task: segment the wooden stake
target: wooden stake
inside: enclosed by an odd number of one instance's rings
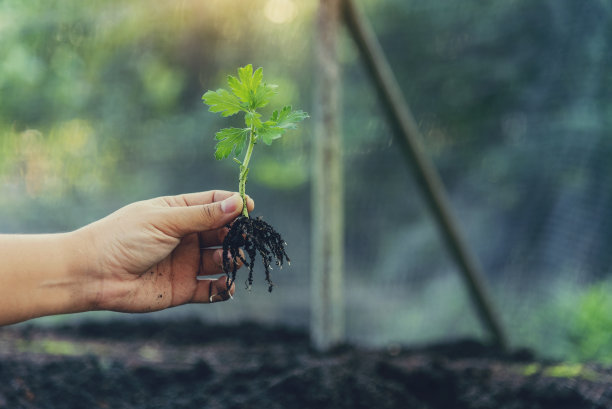
[[[316,62],[316,76],[317,82],[314,112],[315,126],[315,136],[313,145],[312,184],[312,217],[311,332],[313,347],[321,351],[327,350],[344,340],[344,315],[343,282],[344,247],[343,243],[344,217],[342,164],[341,117],[340,101],[341,87],[340,70],[337,55],[337,39],[341,15],[341,0],[320,0],[318,15]]]

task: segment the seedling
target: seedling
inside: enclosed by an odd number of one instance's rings
[[[270,293],[274,285],[270,276],[272,261],[281,269],[284,262],[291,263],[285,251],[286,243],[278,232],[260,217],[252,219],[248,212],[246,202],[246,185],[250,161],[255,145],[260,141],[267,145],[282,137],[287,130],[295,129],[298,123],[307,118],[308,114],[300,110],[292,110],[292,106],[286,106],[279,110],[274,111],[268,120],[264,121],[258,110],[266,106],[277,92],[277,86],[263,81],[263,71],[261,67],[254,71],[251,64],[238,68],[238,78],[228,75],[227,82],[231,91],[220,89],[216,91],[207,91],[202,98],[204,103],[208,105],[211,112],[220,113],[224,118],[240,113],[244,114],[245,128],[223,128],[214,135],[217,140],[215,158],[219,160],[229,157],[234,152],[234,160],[239,166],[239,192],[243,202],[242,214],[229,226],[229,230],[223,242],[223,269],[227,277],[227,289],[233,284],[236,278],[237,265],[239,261],[245,264],[250,271],[245,286],[250,289],[253,282],[253,270],[257,253],[261,257],[265,270],[266,279]],[[246,148],[243,161],[237,158]],[[246,256],[241,253],[241,247]]]

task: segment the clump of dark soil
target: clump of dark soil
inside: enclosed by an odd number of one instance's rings
[[[281,270],[285,260],[291,263],[285,251],[286,243],[275,229],[260,217],[254,219],[244,216],[240,216],[228,227],[229,231],[223,242],[223,269],[227,276],[227,289],[236,281],[237,266],[239,261],[245,264],[249,271],[248,277],[245,283],[246,288],[251,289],[253,282],[253,271],[257,255],[260,255],[265,271],[265,279],[268,284],[268,289],[271,293],[274,283],[270,280],[273,261]],[[240,248],[246,253],[247,261]]]
[[[248,324],[230,326],[209,325],[196,320],[162,322],[135,320],[104,323],[88,323],[51,329],[21,326],[0,329],[0,408],[258,408],[325,409],[364,408],[483,409],[612,408],[612,369],[594,365],[569,366],[570,370],[552,362],[537,362],[526,352],[508,354],[476,341],[462,341],[418,348],[396,347],[372,350],[345,345],[325,355],[310,350],[307,334],[296,329]]]

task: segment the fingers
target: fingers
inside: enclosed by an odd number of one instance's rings
[[[223,276],[216,279],[207,279],[198,281],[196,292],[190,302],[195,303],[213,303],[227,300],[231,298],[235,291],[235,286],[233,283],[228,292],[227,283],[227,276]]]
[[[202,205],[218,202],[226,199],[237,193],[233,192],[221,190],[210,191],[184,194],[173,196],[169,196],[161,197],[160,199],[169,206],[174,207],[180,207]],[[254,208],[254,202],[249,195],[246,195],[247,199],[247,208],[250,213]]]
[[[221,245],[229,230],[229,229],[224,226],[224,227],[218,229],[200,232],[199,234],[201,248],[204,248]]]
[[[207,249],[202,251],[202,263],[200,273],[202,275],[211,275],[224,274],[222,263],[222,249]],[[243,264],[239,259],[236,264],[239,269]],[[233,264],[232,260],[229,262]]]
[[[227,224],[238,216],[242,210],[242,198],[237,194],[235,194],[219,202],[214,202],[209,204],[180,207],[170,207],[164,211],[164,225],[168,229],[167,233],[177,237],[182,237],[188,234],[215,229],[217,229]]]
[[[194,193],[182,194],[174,196],[166,196],[159,198],[169,206],[175,207],[200,205],[207,204],[223,200],[235,194],[235,192],[220,190],[213,190],[211,191],[200,192]]]
[[[163,199],[168,203],[172,201],[176,203],[182,200],[184,201],[182,205],[172,205],[163,211],[164,219],[162,225],[168,234],[178,237],[182,237],[190,233],[201,232],[220,228],[232,221],[241,213],[243,205],[242,199],[238,194],[234,193],[228,196],[226,192],[215,191],[212,195],[207,192],[200,194],[189,194]],[[247,198],[247,209],[255,207],[252,199]],[[222,198],[222,200],[204,204],[197,204],[202,201],[211,200],[216,200]]]

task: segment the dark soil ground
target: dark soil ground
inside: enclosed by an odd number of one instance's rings
[[[494,408],[498,409],[541,408],[612,408],[612,370],[594,365],[569,365],[537,362],[526,352],[507,354],[473,341],[465,341],[414,349],[394,347],[383,350],[367,350],[345,345],[328,354],[317,354],[309,348],[307,335],[293,329],[246,324],[239,326],[208,326],[196,320],[165,322],[135,320],[106,323],[89,323],[50,329],[24,326],[0,328],[0,408],[292,408],[377,408]]]

